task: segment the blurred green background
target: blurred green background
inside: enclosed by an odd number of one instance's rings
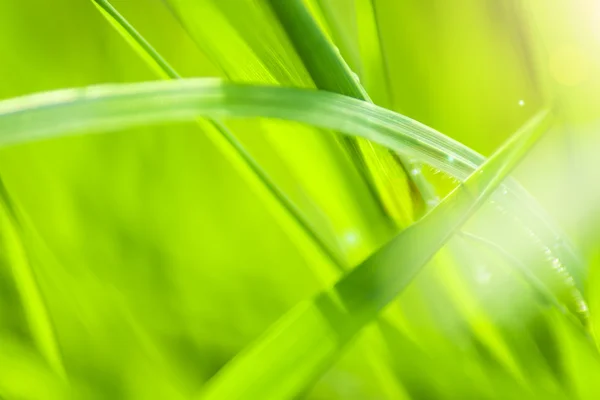
[[[11,222],[6,204],[0,215],[0,399],[191,398],[226,363],[294,305],[335,282],[340,275],[297,230],[275,202],[194,123],[153,126],[128,131],[66,138],[0,149],[0,175],[10,197],[20,210],[21,226]],[[597,120],[600,61],[600,4],[582,0],[417,0],[311,0],[307,5],[377,104],[416,119],[488,156],[544,104],[557,107],[561,121],[514,174],[557,222],[581,251],[586,269],[586,296],[593,320],[598,303],[599,177]],[[530,291],[492,256],[479,248],[474,270],[433,265],[417,278],[389,312],[402,314],[403,331],[380,329],[385,342],[372,341],[368,333],[358,338],[331,370],[303,395],[312,399],[419,399],[598,398],[600,364],[594,347],[571,328],[555,310],[539,304]],[[313,83],[280,24],[265,2],[254,0],[116,0],[111,3],[184,77],[221,77],[238,82],[314,87]],[[153,80],[158,78],[88,0],[5,0],[0,3],[0,99],[66,87]],[[255,119],[226,121],[230,128],[325,236],[355,265],[398,231],[334,134],[324,137],[313,128],[288,122]],[[22,291],[11,266],[29,259],[51,318],[67,377],[60,377],[38,350],[30,328]],[[432,177],[442,192],[454,186],[456,181],[438,174]],[[492,348],[498,336],[511,361],[501,360]],[[21,242],[33,252],[25,256],[16,250]]]

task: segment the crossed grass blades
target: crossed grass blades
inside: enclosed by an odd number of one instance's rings
[[[281,223],[295,237],[342,274],[333,286],[291,310],[256,342],[237,356],[197,393],[198,398],[287,398],[305,392],[340,356],[353,337],[378,316],[452,236],[493,195],[502,208],[514,214],[535,237],[512,264],[543,300],[563,312],[574,337],[587,337],[586,308],[581,297],[581,265],[566,241],[558,248],[551,242],[560,234],[518,185],[505,177],[551,124],[551,111],[541,111],[487,161],[465,147],[408,118],[373,105],[359,82],[300,1],[273,1],[269,4],[307,70],[306,82],[313,81],[318,89],[339,93],[225,83],[217,80],[183,80],[170,82],[102,86],[51,92],[0,102],[0,143],[7,145],[84,133],[102,132],[158,123],[188,121],[203,117],[211,120],[197,120],[202,132],[208,134],[274,207],[281,207]],[[351,270],[352,261],[303,213],[249,153],[221,120],[239,117],[262,117],[297,121],[321,128],[317,135],[333,135],[325,129],[345,134],[339,145],[349,155],[385,213],[390,216],[395,226],[407,228]],[[11,250],[9,260],[36,347],[60,379],[70,384],[58,343],[36,276],[42,244],[19,207],[3,189],[5,247]],[[502,336],[488,321],[478,321],[472,329],[510,378],[527,394],[535,391]],[[180,76],[107,1],[95,1],[102,13],[161,77],[180,80]],[[435,192],[420,171],[423,162],[465,181],[439,203]],[[388,331],[402,339],[402,318],[391,312],[380,318],[381,337],[371,333],[370,343],[390,342]],[[488,247],[510,259],[509,241],[500,236],[493,242],[464,231],[459,236]],[[273,84],[295,82],[285,69],[268,70],[281,64],[281,60],[265,64]],[[411,396],[400,383],[388,382],[390,396]],[[446,265],[459,262],[463,250],[454,248],[444,259]],[[551,262],[529,254],[554,249]],[[176,10],[193,10],[193,5],[179,0],[171,5]],[[479,382],[468,390],[488,392],[488,383]],[[554,260],[559,260],[570,269],[556,268]],[[501,196],[493,191],[503,184]],[[370,363],[387,363],[375,357]],[[183,20],[195,13],[178,15]]]

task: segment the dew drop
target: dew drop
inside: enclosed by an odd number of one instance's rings
[[[522,107],[526,104],[525,103],[524,100],[520,99],[522,100],[519,100],[518,105]]]
[[[352,231],[348,231],[343,235],[343,239],[345,243],[349,245],[353,245],[357,244],[359,240],[359,236],[356,232]]]
[[[439,204],[439,197],[435,196],[437,197],[430,199],[428,199],[427,202],[426,202],[429,207],[433,207]]]

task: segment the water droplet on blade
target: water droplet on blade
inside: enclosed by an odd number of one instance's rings
[[[356,245],[359,241],[359,236],[356,232],[352,231],[347,231],[343,236],[343,240],[346,244],[351,246]]]

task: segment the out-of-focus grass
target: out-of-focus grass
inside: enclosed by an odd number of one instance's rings
[[[312,381],[284,374],[300,344],[290,336],[289,359],[283,351],[274,352],[280,367],[268,372],[294,381],[303,396],[316,398],[596,398],[598,358],[588,329],[568,315],[584,312],[575,284],[591,304],[591,327],[595,326],[597,250],[595,246],[594,172],[593,135],[598,40],[593,35],[595,6],[584,2],[436,2],[357,0],[290,2],[235,0],[143,0],[112,3],[181,77],[216,76],[244,83],[330,89],[326,83],[347,78],[331,65],[319,73],[309,48],[332,41],[339,51],[375,103],[435,127],[484,154],[490,154],[546,102],[557,110],[560,122],[516,173],[584,250],[581,259],[547,215],[511,180],[465,226],[456,238],[462,259],[443,251],[382,315],[377,325],[366,328],[322,377],[318,366],[305,366]],[[0,174],[5,183],[0,214],[0,398],[190,398],[198,395],[215,374],[244,348],[251,352],[266,341],[259,336],[297,303],[332,286],[342,275],[242,158],[231,156],[236,152],[208,139],[210,126],[191,123],[150,125],[170,106],[167,97],[153,104],[149,93],[138,97],[157,111],[117,132],[29,142],[0,150]],[[413,162],[430,162],[421,172],[441,197],[483,162],[481,157],[447,141],[413,144],[400,140],[395,149],[405,161],[363,142],[356,150],[340,137],[305,124],[262,118],[234,120],[208,113],[189,114],[225,118],[227,126],[322,239],[352,267],[361,263],[426,208],[411,177]],[[1,98],[48,90],[109,82],[122,83],[155,79],[154,73],[90,1],[59,0],[51,3],[5,1],[0,4]],[[369,106],[345,102],[336,113],[349,112],[346,124],[327,124],[326,108],[337,100],[324,94],[322,104],[290,100],[288,114],[247,113],[251,106],[260,111],[260,98],[237,109],[243,116],[281,116],[353,134],[375,120],[372,139],[400,128],[405,121],[394,114],[370,114],[364,125],[356,119]],[[96,115],[76,106],[61,114],[35,107],[30,97],[21,108],[3,102],[0,139],[19,132],[87,133],[67,124]],[[325,36],[318,43],[301,36],[303,19],[283,18],[290,5],[308,9]],[[216,382],[229,390],[252,378],[249,373],[231,380],[223,373]],[[135,103],[123,101],[103,114],[131,113]],[[406,261],[401,254],[387,259],[401,275]],[[427,137],[429,130],[408,123],[418,139]],[[409,152],[410,148],[444,149],[441,153]],[[410,249],[423,257],[421,239]],[[277,393],[274,382],[261,393]],[[482,187],[469,189],[475,197]],[[284,91],[279,106],[285,110]]]

